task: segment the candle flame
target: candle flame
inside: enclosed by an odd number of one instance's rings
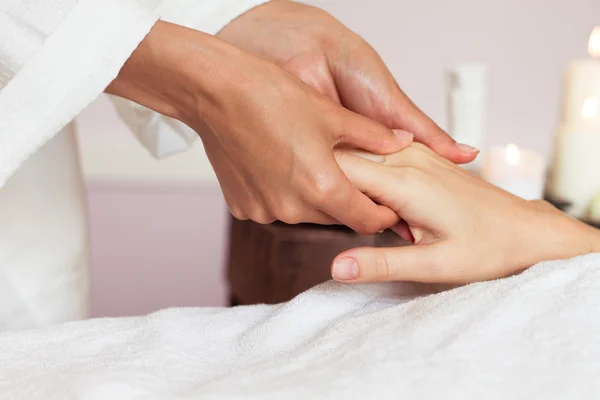
[[[600,112],[600,101],[597,97],[591,96],[586,98],[583,104],[582,111],[582,117],[589,120],[597,118]]]
[[[519,164],[521,159],[521,155],[519,147],[515,144],[510,143],[506,146],[504,154],[506,162],[510,165],[515,166]]]
[[[594,28],[590,37],[588,48],[589,54],[593,57],[600,57],[600,26]]]

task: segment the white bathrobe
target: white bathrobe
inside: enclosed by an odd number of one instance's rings
[[[71,120],[102,93],[134,50],[159,18],[214,34],[235,17],[266,0],[0,0],[0,331],[43,326],[87,316],[88,306],[87,234],[82,186]],[[120,114],[143,144],[158,157],[187,149],[196,137],[195,133],[182,124],[127,101],[115,99]]]

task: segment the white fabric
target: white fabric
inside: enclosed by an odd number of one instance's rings
[[[71,120],[102,92],[159,17],[132,0],[0,0],[0,331],[47,326],[89,316],[89,263],[83,187],[72,126],[65,127]]]
[[[49,329],[0,335],[0,398],[23,399],[166,399],[170,398],[311,399],[598,399],[600,386],[600,253],[569,260],[543,263],[515,277],[435,293],[438,288],[413,284],[394,284],[347,286],[331,282],[313,289],[286,304],[225,309],[173,309],[138,318],[83,321]]]
[[[89,264],[82,181],[80,174],[75,139],[70,126],[61,133],[52,138],[38,153],[26,161],[0,192],[0,331],[47,326],[52,324],[89,317]]]
[[[0,40],[3,44],[0,62],[4,66],[0,99],[0,188],[22,163],[65,126],[103,91],[116,76],[123,64],[154,24],[158,16],[143,7],[134,0],[60,0],[56,2],[45,0],[9,0],[1,4],[0,13],[4,19],[13,22],[10,26],[3,26],[0,32]],[[26,31],[31,39],[25,46],[20,36]],[[45,22],[46,14],[52,22]],[[50,33],[43,30],[54,28]]]
[[[260,2],[241,0],[0,0],[0,331],[45,326],[88,316],[88,255],[83,190],[72,127],[64,127],[104,90],[162,13],[169,20],[213,32],[219,29],[233,18]],[[140,140],[157,156],[185,149],[195,135],[187,131],[187,136],[141,135]],[[186,146],[179,144],[184,137]]]
[[[145,107],[124,99],[110,96],[121,118],[136,136],[152,154],[158,157],[165,157],[175,153],[188,150],[198,138],[197,133],[181,122],[157,113]],[[156,12],[160,15],[162,20],[174,23],[211,34],[216,34],[228,23],[233,19],[248,10],[269,0],[233,0],[209,1],[187,0],[164,0],[159,4],[154,0],[142,0],[149,4],[154,3]]]
[[[267,0],[1,0],[0,8],[0,188],[23,162],[66,125],[102,92],[115,77],[122,66],[159,17],[171,22],[212,33],[218,32],[223,26],[242,13]],[[118,108],[123,118],[146,147],[158,157],[189,148],[196,136],[191,130],[177,121],[161,119],[146,109],[133,107],[131,103],[119,102]]]

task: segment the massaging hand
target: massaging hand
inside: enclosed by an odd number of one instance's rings
[[[398,216],[386,207],[375,204],[349,181],[336,163],[333,153],[334,146],[362,148],[374,153],[387,154],[400,150],[412,143],[412,134],[391,130],[376,122],[347,110],[274,64],[240,50],[223,41],[202,33],[160,21],[132,56],[108,91],[145,105],[154,110],[183,121],[201,135],[208,156],[215,170],[231,212],[239,219],[251,219],[260,223],[268,223],[277,219],[288,223],[311,222],[324,224],[343,223],[359,232],[372,233],[397,223]]]
[[[370,118],[390,128],[401,129],[414,133],[416,140],[427,145],[439,154],[454,162],[463,163],[472,161],[477,154],[476,150],[464,145],[458,145],[429,118],[413,104],[398,86],[392,75],[376,52],[359,36],[349,30],[333,17],[318,8],[285,0],[280,0],[265,4],[247,12],[224,28],[217,36],[240,48],[276,64],[350,110]]]
[[[504,277],[521,271],[540,261],[567,258],[600,250],[600,232],[572,219],[546,203],[525,201],[489,184],[436,155],[422,145],[416,144],[392,156],[374,158],[379,164],[345,152],[338,152],[337,158],[345,173],[357,187],[374,200],[395,210],[405,221],[394,228],[404,239],[415,241],[413,246],[383,249],[369,248],[353,249],[340,254],[334,262],[332,270],[334,278],[347,282],[386,281],[396,280],[447,283],[463,283]]]

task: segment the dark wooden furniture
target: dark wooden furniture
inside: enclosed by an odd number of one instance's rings
[[[280,223],[262,225],[249,221],[239,221],[231,218],[228,264],[228,279],[232,305],[244,305],[265,303],[270,304],[287,301],[304,291],[331,278],[330,267],[335,256],[347,249],[364,246],[378,247],[401,246],[409,244],[390,231],[373,235],[359,235],[344,227],[327,227],[307,224],[297,225],[287,225]]]

